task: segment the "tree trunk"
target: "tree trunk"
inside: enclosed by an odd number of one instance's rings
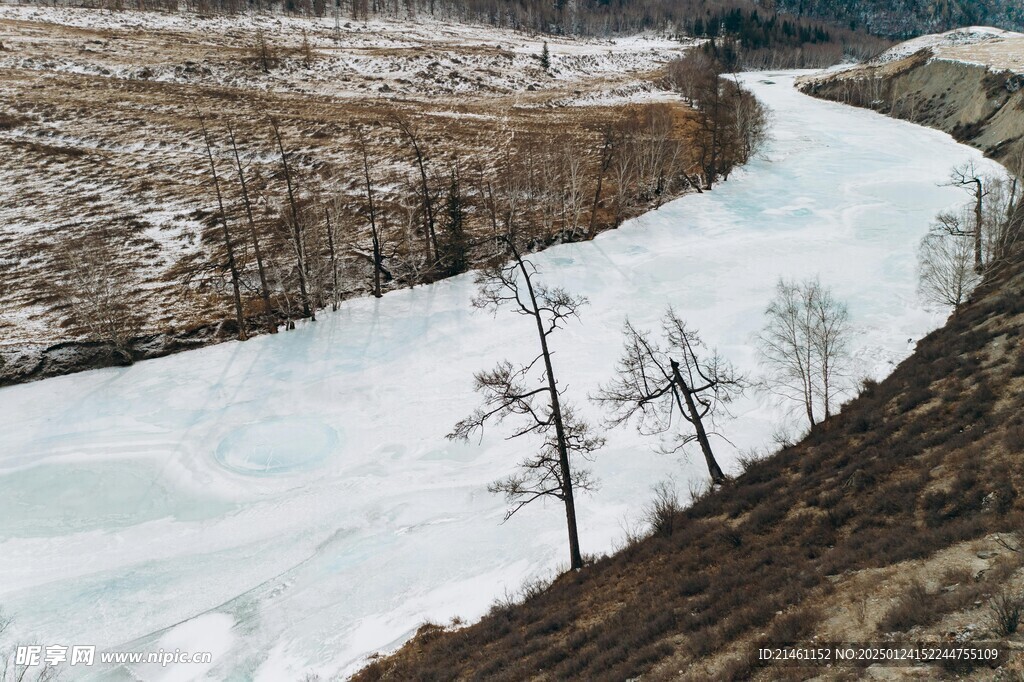
[[[234,304],[238,331],[238,340],[243,341],[247,340],[244,315],[241,300],[239,276],[225,210],[214,158],[212,154],[212,148],[205,122],[200,112],[199,118],[205,142],[208,159],[210,164],[215,191],[218,203],[219,215],[226,252],[228,265],[232,283]]]
[[[433,246],[433,259],[435,263],[439,257],[438,244],[435,227],[435,220],[432,201],[429,190],[428,177],[426,172],[424,155],[417,139],[408,123],[399,118],[399,126],[409,139],[413,149],[417,165],[421,178],[421,189],[424,214],[424,222],[425,240],[427,240],[427,258],[430,263],[430,247]]]
[[[813,374],[812,365],[812,352],[810,347],[807,347],[806,354],[804,358],[804,365],[802,369],[802,376],[804,383],[804,398],[806,413],[812,429],[816,423],[814,413],[814,393],[812,379]],[[811,343],[808,339],[807,343]]]
[[[332,310],[337,311],[339,306],[338,277],[338,273],[335,248],[333,234],[333,228],[330,219],[329,211],[325,211],[330,262],[332,273]]]
[[[703,426],[701,418],[694,401],[692,392],[681,375],[678,362],[670,359],[674,379],[686,403],[686,410],[694,427],[699,445],[705,458],[708,470],[714,484],[723,484],[728,480],[713,454],[707,434]]]
[[[362,153],[364,170],[364,177],[367,196],[369,217],[371,226],[371,232],[373,255],[373,295],[378,298],[382,297],[381,284],[381,269],[382,263],[381,248],[376,221],[376,215],[368,162],[368,153],[362,131],[359,131],[359,138]]]
[[[975,267],[975,271],[980,274],[984,271],[982,248],[983,216],[983,189],[982,180],[976,177],[973,181],[976,185],[975,198],[975,218],[974,243],[975,251],[974,255]]]
[[[293,238],[297,261],[301,297],[304,315],[312,320],[316,321],[315,313],[312,309],[307,291],[304,251],[301,226],[299,219],[290,171],[278,127],[274,118],[269,118],[278,145],[284,170],[293,225]]]
[[[596,235],[596,216],[600,198],[604,175],[607,170],[607,165],[604,159],[608,157],[603,157],[599,170],[589,221],[587,236],[587,240],[592,240]]]

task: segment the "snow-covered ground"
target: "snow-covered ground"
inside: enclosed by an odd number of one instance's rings
[[[867,63],[874,65],[880,65],[902,60],[924,49],[930,49],[936,58],[987,66],[996,71],[1008,69],[1024,73],[1024,34],[986,26],[974,26],[954,29],[943,33],[925,35],[898,44]]]
[[[527,88],[545,90],[569,84],[584,87],[602,78],[628,82],[628,75],[653,71],[690,43],[652,34],[603,39],[543,36],[505,29],[448,21],[443,17],[387,18],[356,22],[346,16],[313,18],[257,13],[230,15],[202,15],[186,11],[171,13],[9,5],[0,3],[0,30],[6,50],[0,51],[0,69],[24,69],[166,83],[215,85],[262,90],[291,91],[338,98],[363,98],[377,92],[432,97],[505,94]],[[252,68],[258,34],[263,36],[270,50],[284,62],[268,73]],[[545,43],[551,54],[551,71],[541,70],[538,59]],[[302,52],[308,44],[312,60],[307,64]]]
[[[326,676],[355,669],[369,652],[399,645],[422,621],[479,617],[496,597],[565,563],[564,519],[558,505],[529,508],[501,526],[504,503],[484,490],[488,482],[510,471],[525,444],[505,442],[500,429],[490,429],[480,443],[452,444],[443,437],[478,402],[471,390],[472,373],[504,358],[525,359],[533,345],[529,324],[509,312],[493,317],[471,309],[472,275],[371,299],[354,300],[293,332],[205,348],[121,369],[93,371],[0,390],[0,605],[16,619],[9,641],[96,645],[109,650],[174,649],[214,652],[214,664],[93,673],[104,679],[217,679],[296,680],[311,672]],[[591,298],[581,320],[555,338],[556,368],[571,397],[588,415],[597,416],[585,396],[609,376],[620,348],[619,330],[626,314],[640,326],[652,326],[668,303],[743,370],[756,371],[751,341],[778,277],[818,276],[851,306],[859,374],[883,375],[908,353],[908,342],[941,323],[944,315],[924,311],[915,297],[915,247],[935,212],[965,200],[959,190],[940,186],[952,165],[982,156],[939,132],[801,95],[789,73],[746,75],[750,87],[775,111],[775,138],[767,155],[712,192],[688,196],[586,243],[553,248],[533,257],[545,280]],[[578,502],[584,552],[610,551],[660,479],[702,480],[701,462],[655,454],[652,442],[624,429],[612,433],[593,466],[602,488]],[[723,427],[739,449],[768,445],[781,411],[754,394],[735,405],[735,420]],[[722,461],[735,469],[736,450],[719,442]]]

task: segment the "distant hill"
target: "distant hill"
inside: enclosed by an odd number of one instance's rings
[[[871,60],[850,68],[808,76],[798,81],[798,87],[807,94],[866,108],[945,131],[961,142],[972,145],[1021,174],[1024,170],[1024,54],[1024,34],[977,26],[916,38],[897,45]]]
[[[988,25],[1011,30],[1024,30],[1024,4],[1017,0],[762,0],[762,4],[780,12],[842,24],[851,29],[864,29],[876,35],[897,39],[903,39],[923,34],[942,32],[961,26]]]

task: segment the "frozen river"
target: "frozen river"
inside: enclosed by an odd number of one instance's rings
[[[503,526],[504,501],[487,493],[485,484],[509,472],[524,442],[508,443],[492,428],[480,444],[452,444],[443,437],[476,403],[471,374],[503,358],[525,359],[534,344],[528,320],[506,312],[494,317],[471,309],[472,276],[464,277],[347,304],[292,332],[193,351],[121,369],[104,369],[0,390],[0,607],[15,619],[6,643],[97,644],[101,649],[210,651],[214,663],[116,670],[87,669],[103,679],[256,679],[277,682],[353,670],[369,652],[401,643],[421,622],[479,617],[495,598],[566,563],[564,516],[557,505],[529,507]],[[818,276],[850,305],[860,374],[882,375],[907,354],[908,344],[944,319],[921,308],[915,293],[915,249],[933,214],[966,198],[956,189],[938,186],[953,165],[981,155],[940,133],[801,95],[792,88],[793,74],[748,75],[747,84],[774,110],[774,139],[767,153],[710,193],[685,197],[586,243],[553,248],[534,257],[544,280],[591,298],[581,320],[554,338],[556,370],[575,402],[591,415],[585,396],[609,377],[620,348],[623,318],[650,327],[668,303],[743,370],[756,371],[751,342],[778,277]],[[611,433],[593,468],[602,488],[579,500],[581,543],[586,554],[611,551],[658,481],[673,475],[683,489],[704,475],[701,458],[667,457],[630,429]],[[760,396],[740,400],[725,431],[739,448],[767,445],[781,413]],[[737,449],[719,441],[722,464],[733,469]],[[79,679],[87,670],[77,666],[68,679]]]

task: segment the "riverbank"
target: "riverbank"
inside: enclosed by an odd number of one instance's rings
[[[1024,170],[1024,35],[978,27],[915,39],[897,46],[864,64],[799,79],[797,85],[806,94],[864,108],[947,132],[960,142],[971,145],[1011,168]]]

